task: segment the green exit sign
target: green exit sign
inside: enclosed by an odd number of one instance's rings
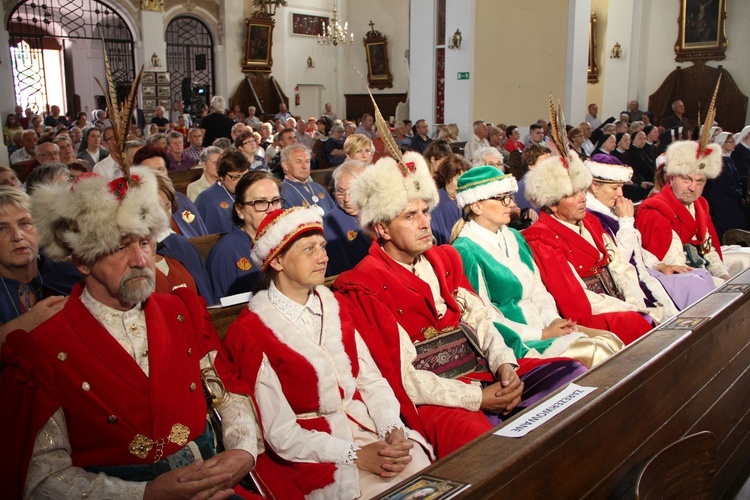
[[[458,72],[457,75],[457,79],[460,80],[469,80],[470,78],[470,72]]]

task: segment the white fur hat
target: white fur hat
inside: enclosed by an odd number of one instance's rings
[[[624,165],[608,164],[588,160],[583,163],[588,169],[595,181],[606,183],[629,183],[633,174],[632,168]]]
[[[589,187],[592,181],[592,175],[577,155],[573,154],[566,164],[561,156],[550,157],[536,164],[525,176],[525,195],[528,201],[536,208],[555,205],[563,198],[572,195]]]
[[[169,218],[159,198],[157,180],[151,169],[144,167],[132,168],[130,183],[123,178],[110,181],[96,174],[83,174],[72,184],[45,184],[36,188],[32,197],[32,213],[40,238],[40,244],[51,259],[60,261],[74,255],[86,262],[93,262],[99,257],[111,253],[120,246],[122,237],[129,235],[154,236],[167,230],[169,226]]]
[[[703,153],[699,153],[699,143],[695,141],[678,141],[673,143],[668,147],[666,152],[665,171],[666,175],[691,175],[700,174],[704,175],[709,179],[715,178],[720,174],[722,167],[722,155],[721,148],[716,145],[707,145]]]
[[[285,210],[275,210],[268,213],[264,218],[258,228],[254,245],[251,251],[251,259],[264,273],[273,259],[284,251],[296,237],[308,232],[315,231],[323,232],[322,218],[314,208],[293,207]]]
[[[514,193],[518,191],[518,187],[516,179],[510,174],[505,174],[500,170],[493,166],[476,166],[461,175],[458,180],[456,199],[457,207],[462,210],[465,206],[503,194]]]
[[[385,157],[366,169],[354,182],[351,189],[351,197],[360,209],[359,216],[360,224],[365,228],[377,223],[390,221],[402,213],[410,201],[417,199],[424,200],[431,211],[438,203],[439,199],[437,188],[424,159],[421,154],[410,152],[403,155],[403,163],[398,163],[393,158]]]

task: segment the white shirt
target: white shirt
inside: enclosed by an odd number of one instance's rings
[[[120,166],[116,163],[112,155],[108,155],[107,157],[95,164],[93,168],[93,172],[98,174],[107,179],[113,180],[122,176],[122,170]]]

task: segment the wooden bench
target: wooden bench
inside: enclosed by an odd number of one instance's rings
[[[226,233],[216,233],[203,236],[200,236],[189,238],[190,242],[196,247],[201,257],[204,262],[208,254],[213,247]]]
[[[577,379],[576,384],[598,388],[594,392],[524,437],[516,439],[497,436],[490,432],[419,473],[472,485],[457,498],[619,498],[633,494],[645,463],[686,436],[706,431],[712,433],[715,443],[713,464],[713,498],[732,497],[747,476],[750,459],[750,270],[740,275],[613,357]],[[533,414],[543,402],[502,424],[508,427]]]
[[[310,175],[313,181],[321,185],[328,190],[330,182],[331,182],[332,174],[335,168],[324,169],[312,170]]]
[[[189,184],[199,179],[203,173],[202,168],[191,168],[191,169],[180,171],[169,172],[168,175],[171,180],[176,191],[185,194]]]

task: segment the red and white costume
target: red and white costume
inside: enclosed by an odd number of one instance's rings
[[[309,498],[348,498],[369,497],[392,486],[428,465],[430,461],[418,445],[411,450],[413,460],[404,472],[395,478],[382,479],[368,472],[360,471],[353,462],[359,447],[381,440],[393,429],[404,429],[408,436],[428,446],[418,434],[406,429],[399,416],[399,404],[390,387],[379,371],[353,324],[332,293],[324,286],[316,287],[304,306],[288,299],[272,283],[269,289],[256,293],[247,308],[231,326],[224,342],[240,371],[241,377],[254,377],[258,355],[268,360],[258,375],[255,395],[262,417],[269,420],[264,429],[268,451],[259,457],[256,471],[275,494],[288,499],[295,493],[288,491],[290,484]],[[281,389],[274,394],[271,388],[275,379]]]

